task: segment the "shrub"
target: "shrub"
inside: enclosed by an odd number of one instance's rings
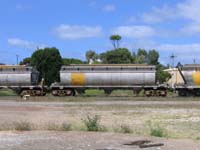
[[[30,131],[31,129],[31,124],[29,122],[25,121],[22,121],[18,122],[14,122],[14,128],[15,130],[24,131]]]
[[[63,131],[70,131],[71,129],[71,124],[69,124],[65,122],[63,122],[61,127]]]
[[[199,140],[200,140],[200,137],[197,137],[194,139]]]
[[[132,133],[133,132],[131,128],[127,125],[121,125],[120,128],[120,132],[123,133]]]
[[[151,129],[151,130],[150,133],[151,131],[150,135],[152,136],[161,137],[165,137],[166,136],[163,128],[158,127],[156,128]]]
[[[166,137],[167,135],[166,130],[157,123],[154,123],[154,124],[150,121],[149,120],[148,125],[150,129],[150,134],[151,136],[160,137]]]
[[[86,119],[83,119],[83,122],[87,128],[87,131],[101,131],[101,127],[99,123],[100,119],[101,118],[97,115],[93,116],[92,117],[88,115]]]

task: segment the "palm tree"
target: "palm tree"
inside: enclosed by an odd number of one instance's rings
[[[114,49],[120,48],[119,47],[119,41],[123,38],[119,35],[112,35],[111,34],[110,39],[114,47]]]

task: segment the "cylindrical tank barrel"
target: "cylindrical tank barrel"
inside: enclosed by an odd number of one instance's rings
[[[182,67],[182,73],[187,85],[194,86],[200,86],[200,65],[196,65],[194,64],[192,65],[186,65]]]
[[[34,72],[31,67],[17,66],[0,66],[0,86],[25,86],[37,84],[38,80],[38,72]]]
[[[141,85],[139,86],[146,85],[155,85],[155,66],[137,65],[78,65],[74,66],[66,66],[61,69],[60,73],[61,85],[82,86],[130,86],[134,86]]]

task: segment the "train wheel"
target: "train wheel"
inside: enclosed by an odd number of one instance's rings
[[[159,96],[166,97],[167,95],[167,91],[165,90],[160,90]]]
[[[145,89],[144,94],[146,97],[149,97],[153,96],[153,91],[151,90],[146,90]]]
[[[41,90],[35,90],[35,96],[44,96],[45,92],[44,92]]]
[[[27,95],[27,91],[26,90],[22,90],[20,94],[20,96],[22,96]]]
[[[22,90],[20,94],[22,96],[27,95],[31,95],[31,90]]]
[[[63,90],[58,90],[58,96],[61,96],[62,97],[66,95],[65,91]]]
[[[37,91],[35,90],[31,90],[31,96],[36,96],[37,95]]]
[[[51,94],[54,96],[58,96],[58,90],[52,90]]]
[[[68,96],[75,96],[75,92],[74,89],[66,89],[65,91],[65,95]]]

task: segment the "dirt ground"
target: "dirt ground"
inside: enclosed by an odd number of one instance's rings
[[[162,149],[171,150],[175,149],[196,150],[200,149],[200,102],[198,98],[188,98],[190,99],[173,97],[163,98],[153,98],[149,99],[145,98],[129,97],[86,97],[64,98],[54,98],[50,97],[40,98],[31,98],[27,101],[23,101],[18,97],[0,97],[0,149],[7,149],[11,150],[18,149],[43,149],[41,150],[50,149],[83,149],[87,150],[98,149],[141,149],[137,146],[128,146],[123,144],[133,141],[146,139],[150,140],[154,143],[163,143],[164,146],[148,148],[146,149]],[[82,132],[86,129],[82,120],[89,115],[91,116],[96,115],[100,116],[100,124],[105,127],[107,132]],[[32,131],[24,132],[13,130],[13,123],[22,121],[30,122]],[[73,131],[49,131],[49,126],[62,124],[64,122],[70,124]],[[166,134],[161,138],[151,137],[151,127],[162,129]],[[128,134],[122,134],[122,127],[125,126],[132,131]]]
[[[134,150],[132,149],[138,150],[142,149],[153,150],[178,150],[176,149],[185,150],[200,150],[200,143],[195,141],[187,140],[168,139],[164,138],[145,137],[122,134],[114,133],[78,132],[73,131],[65,132],[56,132],[50,131],[52,132],[42,131],[32,131],[28,132],[0,132],[0,149],[5,150]],[[153,144],[157,144],[161,143],[165,146],[152,147],[148,148],[139,148],[139,146],[133,145],[124,145],[138,140],[151,140]]]

